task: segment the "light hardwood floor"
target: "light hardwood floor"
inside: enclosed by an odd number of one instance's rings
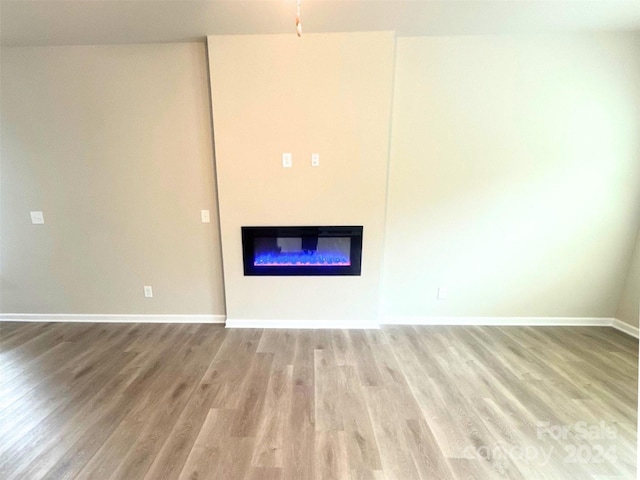
[[[638,352],[637,341],[610,328],[542,327],[386,327],[378,331],[228,330],[216,325],[0,323],[0,479],[97,479],[268,480],[343,479],[347,480],[478,479],[635,479]]]

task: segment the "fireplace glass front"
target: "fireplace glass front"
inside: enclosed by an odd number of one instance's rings
[[[361,275],[362,226],[306,226],[304,227],[242,227],[244,275]]]

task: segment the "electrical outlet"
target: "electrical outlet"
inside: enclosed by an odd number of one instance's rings
[[[438,290],[437,294],[437,298],[441,300],[444,299],[446,299],[448,295],[448,291],[446,287],[439,287]]]
[[[45,223],[43,213],[42,211],[31,211],[30,214],[32,224],[43,224]]]
[[[290,153],[283,153],[282,156],[282,166],[285,168],[291,168],[292,166],[292,154]]]
[[[153,293],[152,286],[144,286],[144,296],[147,298],[151,298],[153,297]]]
[[[313,153],[311,157],[311,165],[314,167],[319,167],[320,163],[320,154],[316,153]]]
[[[201,217],[202,223],[210,223],[210,211],[208,210],[201,210]]]

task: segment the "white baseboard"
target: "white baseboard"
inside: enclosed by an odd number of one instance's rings
[[[540,326],[604,326],[611,327],[639,339],[639,329],[626,323],[614,318],[604,317],[409,317],[405,317],[388,317],[381,320],[381,324],[385,325],[421,325],[446,326],[450,325],[483,326],[527,326],[531,327]]]
[[[613,319],[612,327],[620,331],[636,338],[639,338],[639,328],[617,319]]]
[[[106,323],[200,323],[225,324],[226,315],[220,315],[198,314],[193,315],[175,314],[177,315],[137,314],[128,315],[116,314],[0,314],[0,321],[39,322],[83,322]]]
[[[0,315],[0,321],[37,322],[82,322],[105,323],[197,323],[226,324],[227,328],[317,329],[379,329],[381,325],[427,325],[452,326],[456,325],[479,326],[608,326],[639,339],[639,328],[616,319],[601,317],[407,317],[386,317],[381,322],[348,320],[270,320],[248,319],[226,319],[226,315],[194,314],[157,315],[135,314],[130,315],[122,314],[16,314],[6,313]]]
[[[441,326],[454,325],[481,326],[612,326],[614,319],[610,318],[592,317],[472,317],[389,317],[381,320],[381,324],[394,325],[437,325]]]
[[[226,328],[257,328],[280,329],[379,329],[380,325],[376,322],[351,320],[302,320],[298,319],[288,320],[273,320],[243,319],[226,319]]]

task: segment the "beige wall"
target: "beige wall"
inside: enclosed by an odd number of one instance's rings
[[[397,40],[386,243],[381,309],[384,316],[576,316],[613,317],[616,309],[640,221],[640,40],[637,34],[605,34],[599,35],[401,38]],[[448,300],[436,300],[437,287],[448,287]]]
[[[640,221],[640,43],[638,34],[400,38],[384,33],[210,37],[210,59],[228,307],[231,319],[376,320],[379,302],[383,317],[464,315],[529,316],[616,316],[637,323],[637,252],[631,261]],[[224,306],[205,49],[201,44],[25,48],[2,48],[0,86],[0,313],[143,313],[224,314]],[[243,277],[241,264],[240,225],[361,224],[365,226],[363,277]],[[46,225],[30,225],[29,210],[44,210]],[[294,168],[281,168],[281,153],[293,152]],[[200,223],[200,209],[211,209],[212,224]],[[310,154],[321,153],[321,168],[310,168]],[[153,285],[155,299],[144,299],[141,286]],[[437,287],[449,288],[449,299],[436,301]]]
[[[2,48],[1,107],[2,132],[0,312],[10,313],[181,314],[224,314],[224,307],[217,222],[205,46],[196,43],[164,45],[13,48]],[[29,210],[44,210],[46,225],[30,225]],[[211,209],[213,223],[203,224],[200,220],[200,209]],[[154,299],[143,298],[143,285],[154,286]]]
[[[616,318],[632,325],[638,327],[640,314],[640,232],[636,241],[634,252],[629,263],[629,270],[616,314]]]
[[[226,295],[228,318],[235,320],[331,320],[376,321],[384,226],[385,195],[394,52],[394,37],[391,32],[371,33],[287,35],[223,36],[209,37],[209,53]],[[362,277],[243,277],[240,227],[244,225],[364,225]],[[285,152],[293,153],[293,168],[283,170],[280,157]],[[312,169],[310,162],[312,152],[321,154],[321,167]]]

